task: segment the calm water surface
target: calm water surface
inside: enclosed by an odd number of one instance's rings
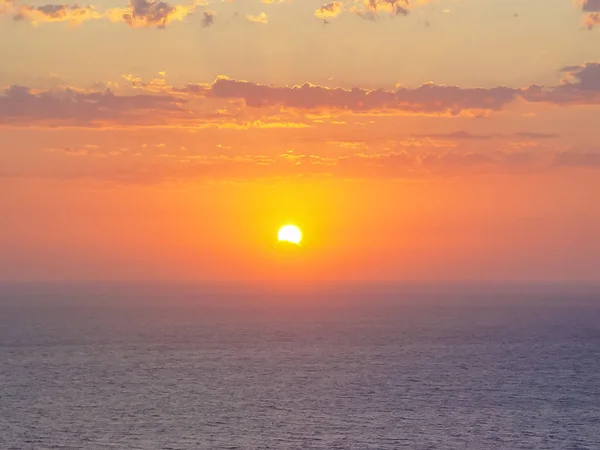
[[[600,449],[600,296],[565,292],[494,294],[481,289],[474,293],[365,289],[304,293],[293,296],[271,292],[227,291],[193,288],[120,288],[35,286],[3,286],[0,291],[0,449],[431,449]]]

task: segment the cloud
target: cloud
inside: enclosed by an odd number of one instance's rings
[[[589,13],[584,16],[584,25],[587,29],[592,30],[595,26],[600,25],[600,13]]]
[[[144,27],[151,27],[164,28],[170,23],[174,21],[180,21],[192,13],[200,3],[194,3],[186,5],[172,5],[166,2],[157,0],[129,0],[129,8],[116,8],[108,11],[108,15],[111,21],[116,22],[122,21],[135,28]]]
[[[268,22],[268,17],[266,13],[262,12],[260,14],[256,15],[248,15],[247,18],[250,22],[263,24],[267,24]]]
[[[494,139],[525,139],[529,140],[536,139],[551,139],[559,137],[555,134],[524,131],[508,134],[497,133],[491,134],[473,134],[463,130],[460,130],[455,132],[447,133],[412,134],[412,137],[428,139],[430,144],[435,140],[439,139],[449,141],[471,141],[475,142],[480,141],[488,141]],[[528,144],[527,145],[537,144],[537,142],[532,142],[529,141],[513,143],[516,145]]]
[[[359,6],[352,6],[351,11],[362,18],[369,20],[375,20],[379,18],[379,13],[384,12],[392,16],[396,16],[401,15],[406,16],[413,5],[413,0],[355,0],[355,3]]]
[[[489,135],[475,135],[465,131],[461,130],[456,132],[450,133],[443,133],[429,134],[425,137],[448,139],[455,140],[470,140],[479,141],[492,139],[493,136]]]
[[[50,148],[46,149],[47,152],[52,153],[59,153],[63,154],[67,156],[86,156],[91,153],[86,149],[69,148],[67,148]]]
[[[217,14],[213,11],[208,11],[203,13],[202,26],[202,27],[206,28],[209,27],[214,24],[214,19],[216,15]]]
[[[518,95],[518,91],[510,88],[501,87],[489,89],[477,88],[464,89],[454,86],[444,86],[432,84],[426,84],[414,89],[400,87],[394,90],[370,90],[358,88],[349,89],[331,88],[306,83],[300,86],[284,87],[274,87],[242,81],[237,81],[224,77],[219,77],[204,93],[209,97],[243,100],[247,106],[256,107],[280,106],[284,108],[308,110],[337,110],[357,112],[382,111],[402,111],[412,113],[444,114],[457,115],[468,111],[475,112],[500,110]]]
[[[76,24],[95,19],[108,19],[114,22],[124,22],[134,28],[147,27],[165,28],[170,22],[182,20],[193,12],[198,6],[208,4],[209,0],[197,0],[189,4],[173,5],[163,0],[129,0],[129,7],[109,9],[99,13],[94,7],[62,4],[48,4],[40,6],[21,4],[13,0],[0,0],[0,14],[13,14],[14,19],[28,21],[35,25],[46,22],[65,22]],[[417,5],[427,3],[431,0],[348,0],[344,3],[340,0],[335,0],[321,6],[314,12],[315,16],[326,21],[337,16],[345,9],[367,20],[378,20],[382,13],[392,16],[407,15]],[[583,20],[584,26],[591,29],[600,24],[600,0],[572,0],[585,14]],[[268,21],[268,15],[262,11],[259,15],[247,15],[247,20],[265,25]],[[212,25],[215,12],[204,12],[201,25],[207,27]],[[261,0],[264,4],[283,3],[290,3],[292,0]]]
[[[22,172],[22,176],[46,176],[64,178],[90,178],[137,183],[155,183],[166,181],[193,179],[226,180],[252,180],[274,178],[296,178],[321,177],[343,179],[426,179],[448,177],[463,177],[493,174],[508,175],[582,169],[600,170],[600,153],[586,152],[575,152],[546,153],[519,151],[465,151],[407,150],[370,153],[357,153],[341,156],[329,156],[314,154],[287,152],[272,155],[256,154],[191,153],[187,151],[164,150],[152,153],[144,153],[105,149],[101,151],[75,147],[47,149],[48,156],[55,161],[39,169],[45,173]],[[81,159],[94,158],[94,164],[60,164],[62,158]],[[19,176],[19,169],[15,168],[3,176]]]
[[[315,11],[315,16],[319,18],[324,20],[334,18],[338,16],[343,10],[343,6],[342,2],[338,1],[333,1],[323,5]]]
[[[400,15],[404,16],[408,15],[410,10],[417,4],[427,3],[429,0],[348,0],[347,2],[339,1],[332,1],[319,7],[314,14],[319,19],[327,20],[336,17],[345,10],[355,14],[364,19],[376,21],[382,13],[393,17]]]
[[[541,170],[549,171],[561,168],[576,168],[583,167],[600,169],[600,154],[591,153],[587,154],[567,153],[559,155],[570,155],[576,164],[564,165],[556,164],[557,158],[566,158],[552,153],[541,155],[529,152],[504,152],[500,151],[484,152],[471,152],[449,151],[440,153],[432,151],[418,152],[396,151],[380,153],[357,153],[347,156],[329,157],[312,154],[293,154],[285,153],[272,157],[258,155],[238,156],[207,156],[202,158],[205,167],[200,176],[235,177],[252,178],[275,177],[323,176],[341,178],[385,178],[404,179],[475,175],[482,174],[504,174],[527,173]]]
[[[159,73],[159,77],[153,78],[147,81],[142,80],[140,77],[137,77],[132,74],[123,74],[122,76],[123,80],[125,80],[130,83],[132,88],[141,90],[152,93],[170,93],[171,87],[167,85],[166,81],[163,75]]]
[[[583,19],[583,23],[586,28],[591,30],[596,26],[600,24],[600,0],[574,0],[575,6],[581,7],[582,11],[586,13]]]
[[[460,168],[494,164],[502,161],[497,155],[471,152],[461,153],[452,151],[441,154],[430,153],[423,157],[421,161],[424,166],[428,166],[447,169],[448,168]],[[504,158],[505,154],[498,154]]]
[[[21,86],[11,86],[0,95],[0,124],[24,124],[28,125],[37,123],[87,125],[95,122],[112,121],[119,121],[126,124],[128,120],[143,119],[154,113],[182,112],[182,102],[170,96],[144,94],[140,95],[124,96],[116,95],[108,90],[101,92],[85,92],[68,88],[59,90],[47,91],[37,91]]]
[[[333,88],[307,83],[291,86],[275,86],[235,80],[222,76],[218,77],[212,84],[189,84],[185,86],[173,88],[173,92],[201,97],[216,98],[242,101],[247,106],[253,108],[279,107],[283,109],[324,112],[337,111],[345,111],[357,113],[391,113],[456,116],[463,114],[478,117],[494,111],[501,111],[510,103],[519,98],[532,103],[548,103],[558,105],[589,105],[600,104],[600,62],[589,62],[581,65],[563,67],[560,71],[566,75],[561,84],[547,87],[537,85],[521,88],[496,87],[490,88],[466,88],[428,83],[415,88],[398,87],[392,90],[356,88],[349,89]],[[528,133],[524,132],[520,137],[539,139],[557,137],[551,134]],[[450,137],[457,139],[484,139],[481,137],[463,132]]]
[[[123,22],[135,28],[142,27],[149,27],[164,28],[173,21],[181,21],[195,10],[202,2],[198,0],[191,4],[179,5],[172,5],[166,2],[157,0],[130,0],[127,8],[112,8],[100,13],[91,6],[81,7],[76,5],[56,4],[48,4],[41,6],[34,6],[17,3],[13,0],[0,0],[0,14],[12,14],[14,19],[18,21],[26,21],[35,25],[48,22],[67,22],[71,24],[80,24],[88,20],[107,19],[113,22]],[[213,13],[205,13],[203,24],[212,19]]]
[[[575,0],[576,5],[580,6],[584,12],[600,12],[600,0]]]
[[[600,63],[596,62],[589,62],[582,65],[564,67],[560,71],[566,74],[566,77],[560,85],[548,88],[537,85],[530,86],[522,91],[522,95],[525,100],[531,102],[544,102],[562,105],[587,104],[596,104],[600,103]]]
[[[200,84],[196,84],[190,83],[182,87],[174,87],[173,92],[184,94],[188,94],[198,96],[204,96],[208,93],[210,89],[210,85]]]
[[[66,88],[47,91],[35,91],[25,87],[13,86],[0,94],[0,119],[4,124],[18,122],[23,125],[29,117],[34,123],[44,119],[82,123],[120,118],[125,125],[134,123],[137,116],[152,116],[149,110],[170,111],[170,114],[154,114],[154,119],[159,117],[163,124],[185,127],[242,127],[249,123],[263,123],[264,127],[283,126],[287,128],[300,126],[345,125],[349,120],[332,119],[331,114],[350,113],[365,116],[383,116],[406,115],[482,117],[505,109],[512,102],[519,99],[533,103],[546,103],[556,105],[600,105],[600,62],[590,62],[580,65],[568,66],[560,69],[566,76],[559,85],[547,87],[534,85],[524,88],[493,87],[489,88],[466,88],[428,83],[415,88],[400,86],[393,89],[369,89],[357,87],[350,89],[321,86],[308,83],[290,86],[276,86],[236,80],[220,76],[211,84],[188,84],[180,87],[168,85],[163,74],[145,81],[128,73],[121,77],[128,82],[128,86],[111,83],[111,90],[88,91],[74,88]],[[495,138],[515,138],[532,141],[555,138],[555,134],[526,131],[510,134],[473,134],[462,130],[457,132],[434,134],[425,137],[450,141],[483,141]],[[132,91],[138,95],[120,95]],[[152,126],[157,122],[150,120],[147,125]]]
[[[74,25],[88,20],[99,19],[103,18],[103,14],[98,13],[92,6],[80,7],[76,5],[56,4],[48,4],[40,6],[35,6],[19,4],[11,0],[0,0],[0,14],[12,14],[15,21],[27,21],[35,25],[42,23],[53,22],[67,22]]]
[[[102,17],[90,6],[81,8],[75,5],[71,6],[65,5],[45,5],[40,7],[22,6],[19,7],[14,17],[15,20],[26,20],[35,25],[44,22],[68,22],[72,24],[79,24],[87,20],[98,19]]]
[[[520,137],[535,139],[551,139],[556,138],[559,136],[558,135],[551,133],[544,133],[534,132],[522,131],[514,134],[515,136]]]

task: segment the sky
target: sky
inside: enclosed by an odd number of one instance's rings
[[[91,0],[92,4],[0,0],[0,281],[159,280],[301,282],[338,281],[551,282],[600,283],[600,0],[349,0],[326,3],[310,0]],[[301,248],[284,247],[276,242],[278,228],[290,222],[305,233]]]

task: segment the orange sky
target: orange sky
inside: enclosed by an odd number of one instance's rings
[[[498,2],[457,0],[376,2],[376,8],[360,0],[325,3],[295,0],[270,2],[256,0],[168,2],[166,8],[148,0],[108,1],[86,7],[54,5],[39,1],[0,0],[0,149],[0,281],[23,280],[285,280],[566,281],[600,282],[600,207],[595,198],[600,189],[600,29],[600,4],[594,0],[539,3],[533,0]],[[283,249],[275,244],[278,227],[289,222],[300,225],[306,238],[301,249]]]

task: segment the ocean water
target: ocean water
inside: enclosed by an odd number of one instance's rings
[[[473,289],[374,287],[308,289],[294,294],[281,290],[197,287],[11,285],[0,287],[0,449],[475,449],[600,449],[600,294],[573,289]]]

